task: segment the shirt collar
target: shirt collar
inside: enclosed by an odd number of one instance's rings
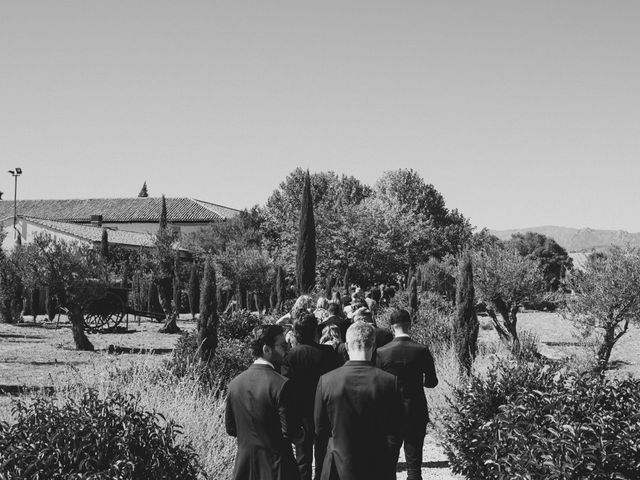
[[[395,338],[410,338],[410,335],[405,333],[397,333],[399,334],[395,334]]]
[[[271,367],[271,368],[275,370],[275,369],[274,365],[270,362],[262,358],[258,358],[252,363],[260,365],[267,365]]]

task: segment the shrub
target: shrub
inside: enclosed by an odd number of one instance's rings
[[[461,386],[454,389],[451,414],[445,419],[446,442],[445,447],[454,473],[461,473],[471,479],[583,479],[636,478],[640,463],[640,451],[637,446],[640,433],[640,379],[602,381],[599,377],[576,374],[550,365],[519,362],[510,363],[498,362],[489,371],[486,378],[472,377]]]
[[[166,423],[160,415],[142,410],[134,397],[114,394],[101,401],[94,391],[88,389],[79,402],[69,400],[60,408],[50,399],[40,397],[30,404],[19,402],[13,407],[17,422],[10,426],[0,423],[0,463],[2,467],[2,478],[96,479],[144,479],[148,478],[167,479],[196,479],[202,471],[196,455],[190,445],[176,445],[176,439],[181,427],[171,422]]]
[[[220,337],[218,345],[213,359],[208,362],[200,361],[198,338],[196,330],[182,333],[177,342],[171,358],[168,362],[168,367],[176,376],[181,377],[189,375],[194,375],[202,385],[211,388],[219,388],[221,392],[225,390],[228,383],[237,375],[248,368],[252,362],[246,337],[242,340],[234,338]]]
[[[242,340],[243,341],[250,336],[254,329],[262,323],[259,317],[246,310],[239,310],[228,314],[220,315],[219,326],[219,337],[221,338]]]

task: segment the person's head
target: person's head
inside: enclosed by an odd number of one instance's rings
[[[316,341],[316,336],[318,328],[318,321],[314,314],[307,314],[294,321],[293,327],[294,333],[299,343],[306,344],[310,344]]]
[[[332,324],[325,327],[322,332],[321,343],[329,342],[336,343],[341,343],[342,339],[340,331],[337,326]]]
[[[398,309],[393,312],[392,313],[389,321],[393,328],[395,332],[400,333],[408,333],[410,329],[411,325],[411,319],[410,315],[407,311],[402,309]]]
[[[339,304],[335,303],[331,303],[330,302],[327,308],[327,311],[330,316],[339,316],[342,312],[342,310]]]
[[[319,297],[316,304],[316,308],[319,309],[327,309],[328,305],[329,305],[329,301],[327,298],[323,297]]]
[[[308,295],[302,295],[297,298],[293,306],[291,311],[291,315],[292,319],[296,319],[310,311],[313,306],[313,302],[312,298]]]
[[[373,323],[372,313],[371,312],[368,308],[364,307],[360,307],[354,312],[353,317],[353,322],[362,321],[369,323]]]
[[[272,363],[276,369],[281,365],[288,349],[288,345],[285,339],[283,327],[276,325],[266,324],[255,328],[253,332],[253,338],[251,344],[251,350],[254,358],[261,358]]]
[[[361,321],[359,321],[352,324],[348,329],[346,333],[346,341],[348,354],[351,360],[371,360],[375,344],[375,329],[371,324]]]

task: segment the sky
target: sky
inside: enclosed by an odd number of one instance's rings
[[[263,203],[295,167],[351,175],[372,186],[386,171],[411,167],[443,194],[449,208],[457,208],[478,228],[502,229],[548,225],[640,231],[640,2],[633,0],[358,1],[206,0],[0,0],[0,171],[20,167],[18,199],[135,197],[146,180],[150,196],[192,197],[240,209]],[[14,197],[14,179],[8,172],[0,176],[5,201]]]

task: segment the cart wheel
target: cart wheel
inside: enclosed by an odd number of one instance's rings
[[[124,317],[126,309],[123,299],[114,293],[108,292],[104,297],[93,301],[88,305],[87,309],[88,313],[84,317],[85,328],[90,331],[104,330],[116,327],[120,323]]]

